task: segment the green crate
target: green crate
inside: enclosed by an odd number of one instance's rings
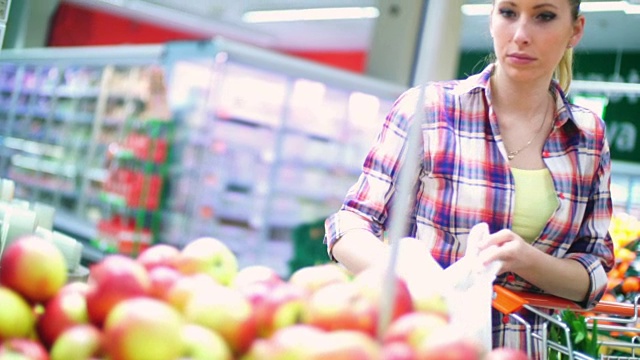
[[[326,245],[324,245],[323,240],[325,234],[324,223],[325,218],[314,222],[300,225],[293,229],[292,237],[293,243],[293,256],[289,262],[290,274],[301,267],[316,265],[329,262],[330,260],[327,253]]]

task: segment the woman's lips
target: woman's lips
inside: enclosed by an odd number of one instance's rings
[[[524,54],[511,54],[507,56],[511,63],[518,64],[528,64],[536,60],[532,57]]]

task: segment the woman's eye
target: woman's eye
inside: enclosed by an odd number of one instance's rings
[[[515,13],[513,10],[507,9],[499,9],[499,13],[502,17],[509,18],[515,17]]]
[[[556,18],[556,14],[548,12],[545,12],[538,15],[538,19],[543,20],[541,21],[547,22],[552,20]]]

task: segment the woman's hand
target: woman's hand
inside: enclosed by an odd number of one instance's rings
[[[545,253],[531,245],[512,231],[504,229],[485,237],[478,245],[480,251],[478,256],[484,264],[488,264],[495,260],[500,260],[502,264],[499,274],[509,272],[517,274],[535,286],[550,294],[576,301],[584,301],[589,291],[590,279],[588,272],[582,264],[573,259],[558,258]]]
[[[526,267],[531,259],[530,255],[535,249],[521,237],[512,231],[507,229],[503,229],[486,237],[482,242],[478,244],[479,250],[479,257],[483,264],[488,264],[495,260],[501,261],[502,265],[498,273],[511,272],[518,273]]]

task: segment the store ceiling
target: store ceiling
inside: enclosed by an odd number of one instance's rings
[[[388,0],[189,0],[63,0],[86,6],[96,6],[108,11],[116,12],[129,16],[159,23],[163,25],[202,34],[204,36],[220,35],[236,40],[271,48],[302,51],[323,51],[327,50],[364,51],[370,47],[376,19],[356,20],[315,21],[249,24],[242,22],[241,16],[245,11],[256,10],[298,8],[324,6],[328,7],[359,6],[379,6]],[[606,12],[594,13],[585,13],[587,20],[586,34],[578,48],[591,51],[640,51],[640,15],[627,15],[623,12]],[[488,16],[464,16],[461,46],[463,50],[490,50],[491,42],[488,33]],[[464,3],[489,3],[485,0],[468,0]],[[584,3],[596,0],[583,0]]]

